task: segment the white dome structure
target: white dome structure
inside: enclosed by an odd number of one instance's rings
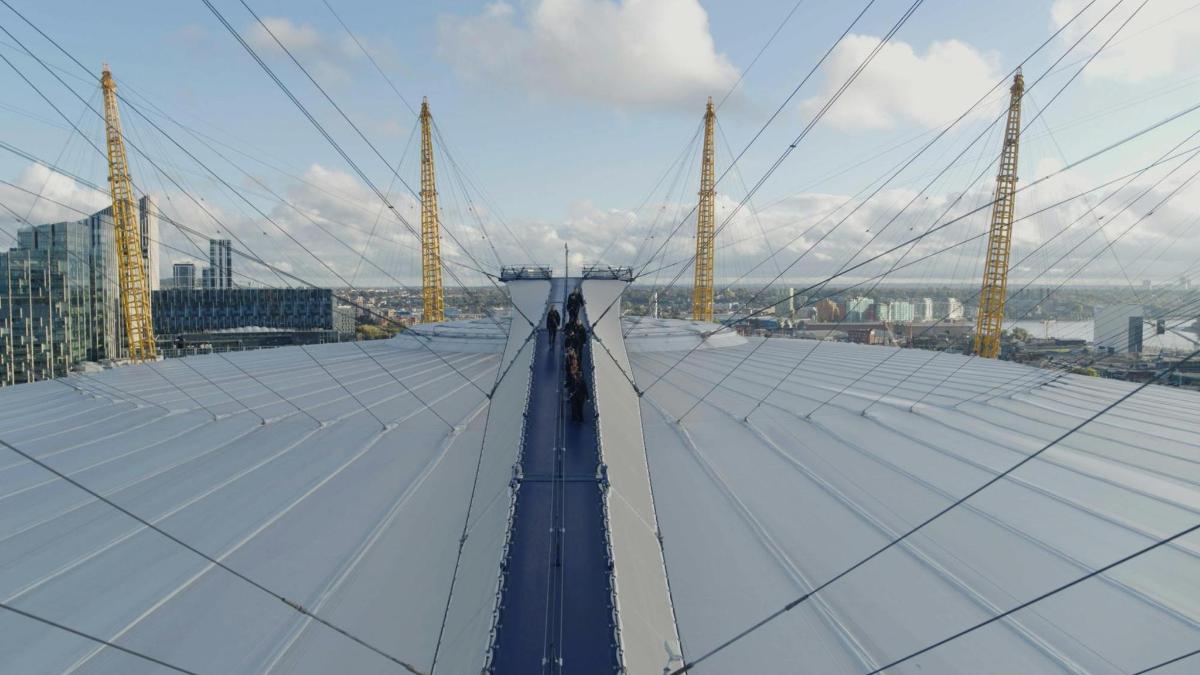
[[[15,612],[0,612],[0,672],[150,673],[166,669],[99,639],[188,671],[208,673],[504,673],[550,658],[565,672],[659,674],[686,666],[801,597],[804,601],[696,664],[691,673],[869,673],[1034,599],[1200,522],[1200,396],[1154,385],[1090,422],[1135,385],[950,354],[802,340],[744,338],[707,323],[620,317],[621,280],[514,280],[512,318],[428,325],[389,340],[197,356],[0,389],[0,602],[59,625],[57,629]],[[1136,672],[1200,646],[1200,537],[1184,536],[887,669],[888,673]],[[581,361],[591,394],[585,424],[565,421],[560,360],[541,329],[546,308],[580,285],[593,332]],[[1039,456],[859,566],[862,560],[1039,450]]]

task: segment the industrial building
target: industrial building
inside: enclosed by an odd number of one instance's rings
[[[253,327],[281,329],[334,331],[344,336],[353,336],[355,326],[353,312],[338,301],[331,289],[301,288],[238,288],[169,289],[153,292],[153,313],[155,333],[162,336]]]

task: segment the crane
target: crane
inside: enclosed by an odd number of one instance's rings
[[[108,65],[103,66],[101,81],[103,94],[110,190],[113,202],[112,210],[117,258],[119,292],[129,360],[137,362],[157,359],[157,351],[153,327],[149,283],[142,247],[140,228],[128,165],[117,104],[116,86]]]
[[[1010,101],[995,190],[983,278],[977,315],[973,349],[974,353],[985,358],[996,358],[1000,352],[1000,340],[1005,311],[1007,279],[1011,247],[1011,236],[1014,215],[1022,97],[1024,89],[1024,79],[1018,68],[1010,92]]]
[[[444,320],[444,296],[443,291],[440,246],[440,232],[431,131],[432,120],[427,98],[423,98],[420,115],[421,135],[421,188],[420,193],[421,205],[422,297],[423,302],[422,323],[440,322]]]
[[[709,322],[713,321],[713,289],[715,229],[715,164],[714,131],[716,116],[712,98],[708,97],[704,120],[704,139],[696,230],[696,247],[692,304],[692,320]]]

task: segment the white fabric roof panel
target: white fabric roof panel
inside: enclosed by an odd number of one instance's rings
[[[752,339],[746,346],[693,352],[643,397],[643,422],[672,595],[685,655],[691,660],[857,561],[1129,391],[1131,384],[1072,376],[1035,388],[1050,379],[1046,371],[953,355],[828,343],[773,339],[738,366],[760,339]],[[810,672],[866,672],[961,630],[1200,521],[1195,465],[1200,456],[1199,396],[1180,390],[1152,387],[969,501],[800,606],[697,668],[697,672],[769,672],[797,663]],[[1176,542],[895,668],[893,672],[1132,672],[1200,646],[1200,562],[1195,558],[1200,536]],[[636,379],[643,390],[686,352],[632,352]],[[727,374],[726,380],[678,425],[675,420]],[[745,417],[797,363],[796,371],[744,422]]]
[[[622,334],[619,298],[626,285],[624,281],[584,280],[582,287],[595,337],[592,352],[598,430],[603,461],[606,465],[609,487],[605,494],[623,663],[629,673],[661,673],[665,667],[678,668],[679,643],[658,533],[637,394],[629,380],[630,364]]]
[[[436,673],[479,673],[484,666],[494,623],[500,585],[501,565],[510,530],[514,493],[510,481],[521,450],[525,408],[529,395],[532,357],[535,346],[534,332],[544,319],[551,283],[543,280],[523,280],[507,283],[512,303],[521,311],[514,316],[500,364],[499,381],[486,418],[486,432],[483,445],[475,450],[476,463],[471,472],[473,486],[461,505],[469,510],[458,521],[455,536],[465,536],[457,562],[450,562],[455,574],[453,590],[445,611],[445,625],[437,652]]]
[[[485,658],[511,512],[510,476],[520,448],[530,360],[529,326],[516,313],[511,337],[490,321],[448,325],[429,340],[441,359],[413,338],[203,356],[0,390],[0,437],[265,585],[422,670],[442,673],[478,672]],[[670,627],[659,624],[672,605],[683,653],[692,659],[820,583],[1102,409],[1134,385],[932,352],[784,339],[746,339],[725,335],[695,351],[656,384],[650,384],[698,342],[707,328],[694,322],[645,320],[621,344],[613,323],[596,327],[616,360],[595,349],[601,444],[612,485],[608,504],[622,632],[630,672],[641,672],[637,654],[660,655]],[[779,672],[864,673],[1200,521],[1200,395],[1152,386],[819,595],[698,667],[695,672]],[[0,448],[0,600],[199,672],[395,673],[398,666],[304,616],[16,455]],[[888,672],[1132,672],[1200,646],[1200,536],[1189,536],[906,663]],[[149,663],[13,614],[0,611],[0,672],[160,673]],[[533,280],[512,285],[513,302],[540,321],[550,284]],[[587,282],[589,309],[598,310],[616,282]],[[508,372],[491,404],[450,365],[490,392],[501,369]],[[619,368],[628,368],[646,395],[637,400]],[[640,413],[642,446],[635,426],[610,423]],[[441,421],[393,378],[399,378],[450,424]],[[719,382],[719,386],[678,425],[675,420]],[[661,559],[655,556],[654,520],[663,534]],[[1160,672],[1192,672],[1194,660]],[[389,423],[386,431],[361,404]]]
[[[217,420],[148,367],[121,368],[69,383],[108,396],[153,401],[167,409],[117,400],[91,400],[58,381],[0,390],[0,438],[33,454],[91,488],[277,592],[422,669],[431,664],[479,453],[485,400],[482,394],[427,350],[391,341],[362,344],[374,359],[350,343],[298,348],[188,358],[152,366],[222,418]],[[0,596],[6,602],[188,668],[211,672],[329,672],[333,665],[350,672],[396,672],[396,665],[319,625],[90,496],[10,453],[0,466]],[[151,664],[9,613],[0,614],[0,651],[10,672],[156,672]],[[450,353],[444,358],[486,391],[494,384],[498,353]],[[393,374],[457,428],[452,431],[393,379]],[[389,423],[385,432],[358,401]],[[187,365],[226,389],[225,394]]]

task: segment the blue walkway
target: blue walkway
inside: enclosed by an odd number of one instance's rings
[[[499,675],[542,673],[614,673],[618,667],[612,619],[610,572],[605,543],[601,492],[597,478],[598,454],[594,406],[587,401],[584,423],[569,422],[569,404],[565,399],[562,335],[552,347],[545,329],[538,331],[521,466],[523,475],[518,492],[509,556],[506,562],[497,633],[493,647],[493,672]],[[560,308],[566,286],[563,279],[554,279],[551,302]],[[591,348],[585,348],[583,368],[591,385]]]

